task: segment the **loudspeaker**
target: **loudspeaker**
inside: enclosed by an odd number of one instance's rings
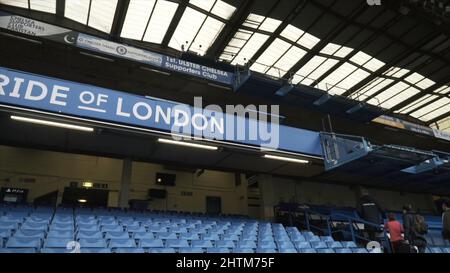
[[[163,199],[165,199],[167,196],[167,192],[166,190],[154,189],[150,189],[148,194],[150,198]]]

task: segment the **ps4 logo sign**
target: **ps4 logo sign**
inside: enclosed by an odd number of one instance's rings
[[[367,0],[367,4],[371,6],[381,6],[381,0]]]
[[[121,55],[126,55],[128,51],[126,47],[122,46],[118,46],[116,49],[117,53]]]

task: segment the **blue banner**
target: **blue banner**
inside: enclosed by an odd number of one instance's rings
[[[194,63],[138,48],[114,42],[100,38],[67,29],[24,17],[15,15],[0,11],[0,28],[30,36],[40,37],[78,47],[84,49],[108,55],[118,58],[126,59],[151,66],[157,68],[189,75],[232,86],[234,82],[234,73],[228,72]]]
[[[122,124],[164,132],[169,132],[172,136],[181,135],[231,143],[250,145],[261,149],[279,150],[318,156],[322,156],[319,133],[281,125],[267,121],[231,115],[226,111],[222,112],[215,107],[197,108],[187,105],[152,99],[123,92],[36,75],[0,67],[0,104],[9,105],[101,121],[117,124]]]

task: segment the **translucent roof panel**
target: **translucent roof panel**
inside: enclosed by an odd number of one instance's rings
[[[281,21],[274,19],[251,13],[246,19],[242,25],[251,28],[268,32],[274,32],[278,27],[281,23]]]
[[[432,126],[432,127],[443,131],[450,132],[450,116],[430,125]]]
[[[338,83],[357,70],[357,67],[352,64],[348,63],[345,63],[335,70],[323,80],[320,82],[321,87],[326,86],[328,91],[329,89],[337,85]]]
[[[320,39],[292,25],[288,25],[281,33],[280,35],[285,38],[295,43],[299,44],[299,45],[308,49],[312,49],[320,40]]]
[[[29,5],[28,0],[0,0],[0,3],[3,4],[18,7],[25,8],[29,8],[28,3]]]
[[[254,33],[237,55],[232,62],[233,65],[238,64],[243,65],[247,63],[253,56],[256,52],[265,42],[269,37],[269,36],[264,34],[258,33]]]
[[[427,105],[412,113],[411,112],[411,116],[418,118],[424,121],[428,121],[432,119],[440,116],[450,111],[450,99],[448,98],[443,98]]]
[[[30,0],[30,9],[45,12],[52,13],[56,13],[56,0]]]
[[[190,0],[189,3],[198,7],[208,12],[210,11],[216,1],[217,0]]]
[[[110,33],[112,25],[114,19],[115,11],[117,6],[118,0],[92,0],[91,4],[89,17],[89,21],[88,25],[103,32]],[[70,2],[72,1],[67,1]]]
[[[224,2],[219,0],[216,3],[211,11],[211,13],[220,17],[226,20],[229,20],[236,10],[236,8]]]
[[[124,23],[122,28],[121,37],[138,40],[141,40],[144,35],[148,21],[153,10],[156,0],[131,0],[129,4],[127,12]]]
[[[348,47],[343,46],[332,43],[330,43],[322,49],[320,53],[324,54],[341,58],[344,58],[353,51],[353,49]]]
[[[268,74],[272,76],[280,77],[284,75],[307,53],[306,51],[295,46],[292,46],[285,54],[284,56],[279,59],[267,73]]]
[[[66,17],[75,21],[83,24],[87,24],[89,10],[90,0],[79,0],[75,1],[66,1],[65,4],[65,17]]]
[[[50,13],[56,13],[56,0],[0,0],[0,4],[8,5],[23,8],[39,11]]]
[[[297,71],[293,78],[293,83],[295,84],[299,83],[309,85],[313,82],[319,78],[335,65],[338,63],[338,60],[326,58],[321,56],[314,56],[307,64]]]
[[[426,95],[408,105],[397,111],[399,113],[406,114],[414,110],[415,109],[417,109],[427,105],[428,104],[432,101],[437,99],[438,97],[439,96],[431,95]]]
[[[179,22],[174,34],[169,42],[169,46],[178,50],[182,51],[187,50],[192,43],[197,33],[206,19],[207,15],[188,7],[185,11],[180,21]]]
[[[73,20],[104,32],[109,33],[111,29],[118,1],[118,0],[78,0],[74,1],[65,1],[65,17]]]
[[[200,55],[204,55],[209,48],[222,30],[225,24],[211,17],[208,17],[196,36],[194,41],[190,46],[189,50],[199,53]]]
[[[152,14],[149,22],[147,28],[145,35],[143,39],[144,41],[154,43],[160,44],[163,40],[175,13],[178,7],[178,4],[173,2],[168,1],[164,1],[158,0]]]
[[[388,71],[384,73],[384,75],[397,78],[400,78],[404,76],[409,73],[410,73],[410,70],[397,67],[393,67],[388,70]]]
[[[376,78],[368,84],[356,92],[354,94],[352,97],[357,97],[358,100],[365,100],[370,96],[376,93],[385,88],[393,82],[394,81],[390,79],[380,78]]]
[[[389,109],[393,107],[407,99],[419,93],[421,91],[416,88],[410,86],[402,82],[401,82],[386,90],[386,91],[380,94],[375,97],[377,99],[381,102],[381,106],[385,108]]]
[[[261,73],[266,73],[269,68],[282,57],[291,46],[290,44],[278,38],[274,40],[274,41],[264,52],[256,61],[256,64],[259,66],[252,65],[251,69],[257,71]],[[260,67],[261,64],[264,67]],[[253,69],[256,68],[258,69]]]

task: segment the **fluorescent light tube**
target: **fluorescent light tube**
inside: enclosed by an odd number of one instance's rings
[[[206,145],[199,144],[186,142],[178,141],[167,139],[160,138],[159,137],[158,142],[167,144],[171,144],[176,145],[189,147],[196,148],[204,149],[209,150],[218,150],[218,147]]]
[[[93,132],[94,130],[93,128],[89,127],[75,125],[64,123],[49,121],[38,119],[24,117],[16,116],[11,116],[12,121],[13,120],[25,122],[42,125],[50,126],[68,129],[83,131],[88,132]]]
[[[309,162],[308,160],[298,159],[285,157],[270,155],[264,155],[264,158],[276,160],[283,161],[285,161],[293,163],[308,164]]]

